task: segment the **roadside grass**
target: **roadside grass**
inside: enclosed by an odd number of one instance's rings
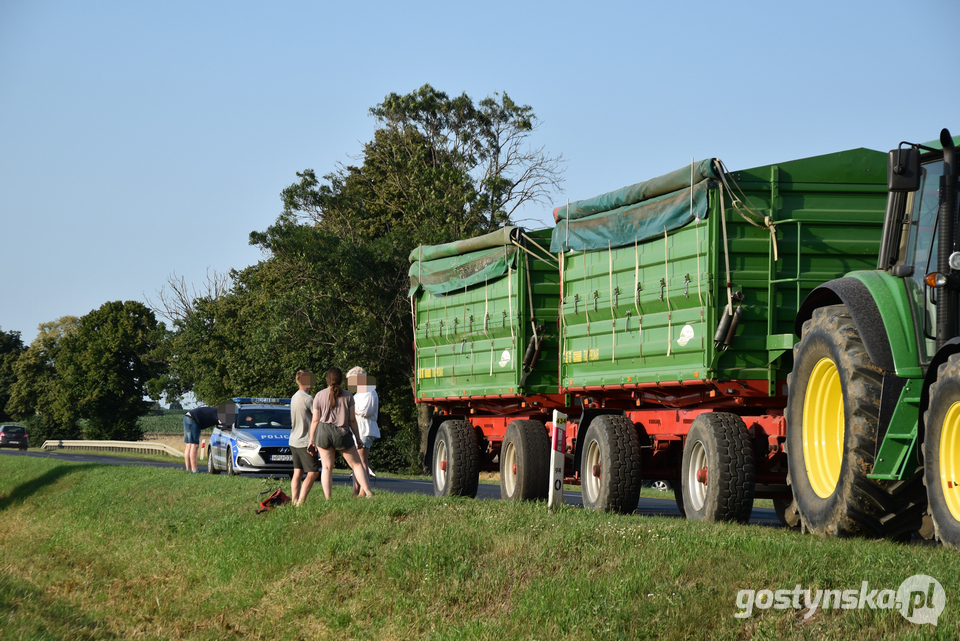
[[[957,637],[960,624],[960,553],[942,548],[860,540],[826,540],[771,528],[690,522],[677,519],[610,515],[565,506],[550,516],[543,505],[379,493],[373,500],[353,499],[346,487],[335,487],[333,500],[324,502],[318,488],[303,508],[288,506],[256,516],[257,495],[271,484],[263,479],[185,474],[174,470],[67,463],[36,458],[1,457],[0,470],[0,638],[110,639],[115,638],[257,639],[344,638],[371,639],[581,639],[906,638]],[[749,618],[735,618],[738,589],[859,589],[863,580],[873,588],[896,590],[904,579],[920,572],[937,578],[947,593],[946,607],[937,626],[911,624],[896,610],[819,610],[804,619],[805,610],[755,609]]]

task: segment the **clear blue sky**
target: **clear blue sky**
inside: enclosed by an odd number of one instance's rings
[[[390,92],[407,93],[427,82],[453,96],[465,92],[477,101],[497,90],[532,108],[543,122],[532,142],[566,158],[565,192],[554,201],[585,198],[680,168],[693,158],[720,157],[733,170],[857,147],[888,150],[903,140],[930,141],[945,126],[960,134],[960,51],[957,46],[960,6],[958,0],[757,2],[339,2],[176,2],[0,0],[0,329],[21,331],[27,344],[35,338],[38,324],[66,315],[81,316],[108,301],[151,298],[173,272],[199,285],[210,268],[221,272],[255,263],[262,255],[247,244],[248,232],[269,227],[281,210],[279,194],[306,167],[325,174],[358,154],[376,124],[366,111]],[[548,208],[528,208],[521,216],[549,221]]]

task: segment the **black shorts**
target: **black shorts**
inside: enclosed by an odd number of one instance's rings
[[[317,455],[312,455],[308,452],[308,448],[290,447],[291,451],[294,469],[299,469],[309,473],[319,471],[319,464]]]
[[[326,423],[320,422],[315,435],[315,442],[317,446],[323,449],[333,449],[337,451],[344,451],[356,446],[352,431],[348,428]]]

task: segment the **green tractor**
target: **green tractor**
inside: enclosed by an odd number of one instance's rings
[[[960,548],[960,266],[960,222],[958,216],[956,139],[944,128],[937,142],[923,144],[903,143],[888,156],[888,201],[878,268],[874,271],[855,271],[814,289],[800,308],[794,329],[801,338],[794,348],[794,365],[789,379],[786,440],[790,484],[794,498],[793,511],[806,531],[829,536],[863,536],[907,540],[916,532],[935,537],[948,547]]]

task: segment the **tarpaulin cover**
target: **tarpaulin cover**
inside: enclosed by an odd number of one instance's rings
[[[624,206],[638,203],[687,188],[691,185],[691,167],[687,166],[662,176],[638,183],[588,199],[576,201],[554,209],[555,220],[559,221],[563,219],[573,220],[614,210]],[[714,158],[693,163],[693,185],[708,178],[719,179],[720,177],[714,164]]]
[[[511,241],[519,236],[520,228],[509,226],[485,235],[441,245],[421,246],[412,251],[409,258],[412,264],[409,270],[410,284],[409,296],[413,296],[421,286],[435,296],[501,277],[515,262],[517,248]]]
[[[487,248],[511,245],[513,240],[518,239],[522,230],[515,226],[506,226],[493,232],[480,236],[438,245],[420,245],[409,254],[409,262],[419,261],[430,261],[436,259],[460,255]]]
[[[619,247],[645,241],[683,227],[697,218],[705,219],[708,209],[708,182],[700,182],[693,186],[614,209],[571,220],[560,219],[553,231],[550,252],[559,253],[572,249],[578,251],[605,249]],[[689,168],[686,181],[689,186]],[[693,193],[691,205],[691,188]]]

